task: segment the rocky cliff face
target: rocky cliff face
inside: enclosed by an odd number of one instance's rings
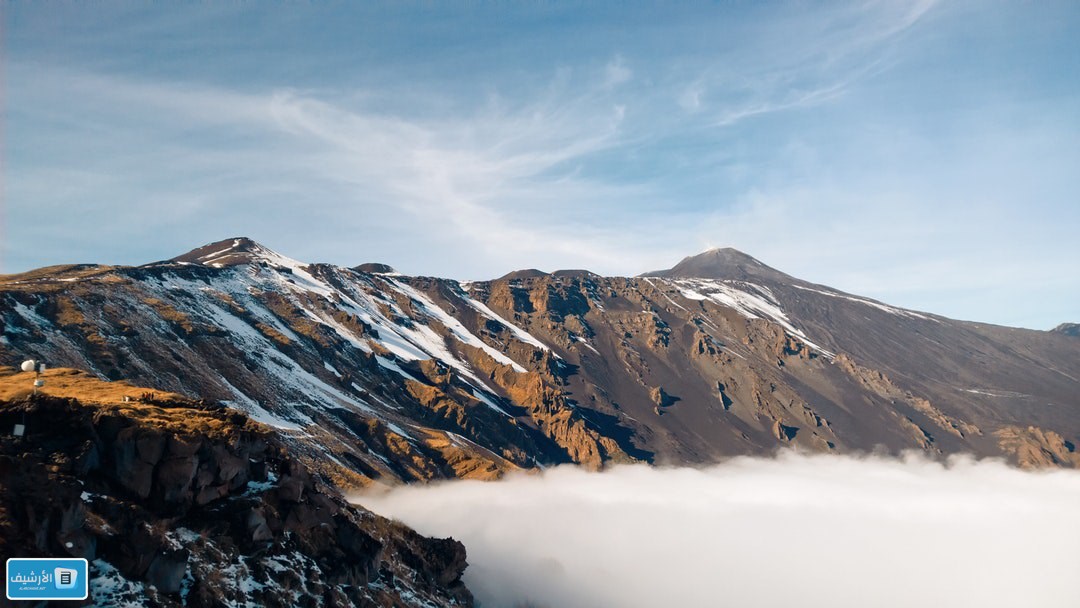
[[[492,281],[465,283],[445,279],[401,276],[382,264],[348,268],[295,262],[247,239],[229,239],[168,261],[135,268],[65,266],[0,278],[0,356],[13,363],[26,356],[226,403],[275,428],[282,441],[340,486],[453,477],[492,478],[511,470],[567,462],[596,467],[612,462],[704,463],[730,455],[767,453],[784,446],[817,451],[921,450],[932,456],[963,452],[1008,458],[1030,466],[1072,465],[1080,435],[1080,343],[1071,336],[961,322],[895,307],[793,278],[735,250],[714,250],[641,278],[603,277],[584,271],[520,271]]]
[[[68,369],[49,372],[45,382],[80,392],[86,400],[44,395],[15,397],[0,401],[0,554],[8,556],[83,556],[91,562],[91,598],[97,605],[200,606],[245,605],[276,606],[469,606],[472,598],[459,579],[466,565],[464,548],[457,541],[429,539],[346,502],[337,488],[293,456],[274,430],[231,408],[142,391],[133,402],[122,399],[130,391],[100,383]],[[9,393],[28,379],[7,369],[0,371],[0,388]],[[23,438],[9,434],[15,423],[26,425]]]

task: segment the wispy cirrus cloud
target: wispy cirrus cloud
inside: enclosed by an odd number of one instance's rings
[[[698,112],[708,105],[712,111],[712,127],[728,127],[746,119],[771,113],[815,106],[837,98],[862,79],[889,69],[896,40],[926,17],[939,2],[935,0],[919,0],[914,2],[864,2],[827,10],[807,9],[793,12],[781,26],[763,36],[764,53],[761,45],[755,45],[741,52],[737,50],[719,58],[720,65],[708,66],[680,95],[680,104],[689,111]]]
[[[615,57],[591,84],[588,73],[574,83],[558,73],[535,100],[511,105],[499,98],[452,116],[409,116],[407,112],[392,114],[365,107],[364,94],[348,96],[288,89],[254,93],[202,86],[190,86],[27,66],[13,69],[48,73],[45,87],[25,92],[27,112],[39,112],[62,92],[79,96],[80,118],[53,114],[48,128],[80,128],[96,140],[84,148],[65,150],[63,154],[86,157],[92,166],[91,147],[123,148],[133,152],[120,167],[112,155],[101,170],[81,168],[65,177],[96,176],[100,179],[82,179],[80,189],[55,189],[57,170],[28,172],[15,184],[14,197],[41,199],[44,208],[95,203],[106,195],[92,190],[118,187],[118,180],[104,177],[122,171],[161,182],[171,175],[192,175],[194,182],[150,196],[199,211],[211,207],[237,225],[253,212],[249,198],[280,186],[279,200],[310,184],[325,197],[310,209],[317,220],[330,216],[361,231],[374,219],[385,224],[411,225],[451,241],[466,242],[481,255],[508,253],[512,256],[560,253],[581,263],[609,260],[618,255],[607,249],[600,230],[574,235],[565,234],[557,221],[531,223],[521,218],[555,215],[573,220],[583,201],[636,195],[633,187],[605,183],[580,176],[573,163],[619,144],[625,108],[609,96],[611,89],[629,78],[629,70]],[[258,178],[261,182],[227,184],[229,174]],[[186,139],[192,133],[220,140],[221,144]],[[153,155],[141,156],[136,149],[153,150]]]
[[[747,105],[722,111],[711,123],[713,127],[727,127],[738,123],[746,119],[771,113],[806,107],[829,101],[842,95],[851,82],[839,82],[808,91],[787,91],[781,94],[776,98],[757,101]],[[696,102],[699,106],[701,101]]]
[[[664,266],[707,246],[734,245],[794,274],[909,307],[969,318],[1046,327],[1076,315],[1080,291],[1068,264],[1080,254],[1067,229],[1076,220],[1078,91],[1054,69],[1076,44],[1058,30],[1077,18],[1068,11],[1023,12],[1002,6],[990,12],[965,0],[943,3],[918,0],[815,7],[798,4],[581,11],[533,7],[461,14],[433,9],[296,6],[262,15],[261,29],[251,30],[248,9],[181,7],[166,11],[64,9],[77,14],[63,22],[21,6],[7,59],[5,272],[72,260],[139,263],[231,234],[248,234],[299,258],[351,264],[376,258],[412,272],[484,279],[519,267],[587,267],[605,274],[632,274]],[[1009,286],[1026,282],[1038,293],[1037,304]],[[155,63],[139,62],[132,49],[152,49]]]

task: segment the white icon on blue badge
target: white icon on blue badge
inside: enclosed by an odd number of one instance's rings
[[[78,576],[78,571],[74,569],[62,568],[55,568],[53,578],[55,587],[62,590],[69,589],[73,589],[76,587]]]

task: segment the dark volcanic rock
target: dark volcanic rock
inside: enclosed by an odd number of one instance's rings
[[[503,281],[512,281],[526,279],[532,279],[550,276],[549,274],[537,269],[524,269],[510,272],[496,280]]]
[[[725,279],[746,280],[757,278],[766,278],[772,280],[795,280],[795,279],[762,263],[751,256],[732,248],[716,248],[694,256],[686,257],[670,269],[645,273],[640,276],[649,277]]]
[[[364,263],[352,268],[357,271],[368,273],[392,273],[396,272],[394,268],[389,265],[381,263]]]
[[[560,278],[567,278],[571,279],[575,278],[580,279],[591,278],[596,279],[600,279],[600,276],[590,271],[581,269],[563,269],[554,271],[551,275],[552,276]]]
[[[174,403],[168,408],[141,404],[87,405],[73,399],[39,396],[0,402],[0,428],[10,429],[14,423],[26,424],[26,437],[0,436],[0,556],[83,556],[92,562],[94,603],[108,606],[131,599],[147,606],[217,606],[229,601],[269,606],[295,606],[301,594],[306,605],[398,606],[421,600],[435,606],[471,606],[471,596],[459,579],[466,565],[463,545],[450,539],[432,540],[347,503],[339,492],[296,460],[273,431],[233,412],[196,403]]]

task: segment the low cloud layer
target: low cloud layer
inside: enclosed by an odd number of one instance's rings
[[[567,466],[493,483],[457,481],[423,487],[409,486],[356,498],[375,512],[402,520],[426,535],[454,537],[466,543],[470,565],[464,578],[483,606],[636,607],[677,606],[797,607],[1022,606],[1063,606],[1074,600],[1080,560],[1080,473],[1072,471],[1024,472],[998,462],[955,459],[946,465],[912,457],[903,460],[784,454],[775,459],[740,458],[706,469],[623,466],[598,474]]]

